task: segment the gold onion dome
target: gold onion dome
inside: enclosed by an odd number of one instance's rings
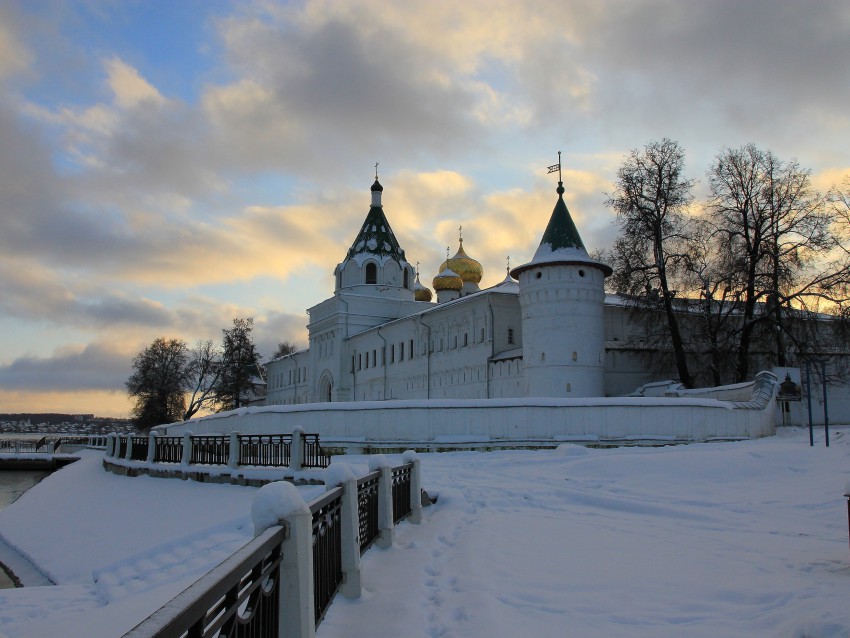
[[[462,236],[459,240],[459,247],[457,253],[451,258],[446,260],[440,267],[441,274],[446,268],[457,274],[463,282],[479,284],[483,276],[483,267],[478,261],[468,256],[464,250]]]
[[[446,268],[444,263],[440,273],[433,279],[433,286],[436,291],[452,290],[459,291],[463,288],[463,280],[457,273],[450,269]]]
[[[426,287],[420,282],[418,272],[416,278],[414,285],[414,293],[416,301],[430,302],[432,299],[432,293],[430,289]]]

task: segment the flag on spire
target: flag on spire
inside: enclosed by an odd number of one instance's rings
[[[555,172],[559,172],[559,178],[560,180],[561,162],[561,153],[559,150],[558,155],[558,159],[559,159],[558,163],[550,166],[548,166],[548,170],[547,175]]]

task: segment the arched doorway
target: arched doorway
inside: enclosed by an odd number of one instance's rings
[[[319,398],[320,402],[333,402],[333,383],[332,378],[329,372],[325,371],[322,375],[319,388]]]

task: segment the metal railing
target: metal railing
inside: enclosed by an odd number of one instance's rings
[[[182,461],[183,441],[182,437],[178,436],[157,436],[155,439],[155,445],[154,462],[159,463],[179,463]]]
[[[141,461],[145,461],[147,460],[149,445],[149,437],[145,436],[132,436],[132,441],[131,460]]]
[[[342,500],[343,488],[337,487],[315,501],[311,504],[312,526],[315,624],[319,624],[337,591],[342,581],[342,542],[340,513]]]
[[[412,464],[407,464],[392,469],[393,519],[396,523],[411,513],[411,476]]]
[[[194,464],[209,465],[225,465],[229,462],[230,445],[230,441],[229,437],[202,435],[200,436],[196,435],[191,437],[191,442],[192,446],[190,463]]]
[[[85,447],[102,449],[106,447],[107,437],[98,435],[75,435],[55,436],[44,436],[39,439],[6,439],[0,440],[0,453],[42,453],[46,454],[55,453],[64,445]]]
[[[247,637],[278,638],[280,605],[280,568],[285,531],[283,527],[277,526],[269,529],[234,554],[125,635],[124,638],[179,638]]]
[[[239,465],[269,467],[285,467],[289,465],[291,460],[291,444],[292,438],[290,434],[280,434],[278,435],[238,435],[239,445]]]
[[[393,468],[386,467],[329,490],[306,505],[309,510],[286,515],[279,525],[268,529],[126,634],[122,638],[277,638],[290,635],[300,638],[315,636],[315,629],[322,620],[334,597],[341,590],[347,597],[357,597],[362,590],[359,556],[377,537],[392,539],[393,523],[383,518],[391,506],[397,513],[403,511],[405,501],[409,504],[414,495],[403,498],[399,491],[405,484],[409,490],[418,488],[418,460]],[[352,564],[351,555],[358,557]],[[419,516],[410,519],[418,523]]]
[[[159,463],[184,464],[188,453],[188,464],[197,466],[226,465],[262,467],[290,467],[292,462],[292,434],[269,434],[257,435],[236,434],[236,447],[231,451],[231,435],[149,436],[132,436],[131,461],[146,461],[150,455],[149,447],[153,439],[154,451],[151,461]],[[318,434],[302,434],[303,468],[327,468],[331,459],[320,446]],[[127,459],[128,436],[115,435],[115,443],[112,453],[108,452],[107,457]]]
[[[330,458],[323,451],[319,443],[319,434],[305,434],[302,435],[304,443],[304,463],[306,467],[327,468],[330,462]]]
[[[357,480],[358,495],[359,542],[361,555],[367,550],[377,538],[379,533],[378,516],[378,488],[380,475],[380,471],[375,471]]]

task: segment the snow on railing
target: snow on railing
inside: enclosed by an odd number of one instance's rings
[[[296,487],[290,483],[274,482],[259,489],[251,506],[256,538],[126,634],[122,638],[163,638],[175,636],[253,636],[315,638],[316,629],[337,592],[349,598],[358,598],[362,592],[360,555],[374,538],[383,546],[392,546],[393,525],[404,517],[417,524],[421,521],[421,498],[419,461],[413,452],[406,452],[401,466],[391,467],[383,457],[376,457],[370,464],[370,473],[358,479],[346,464],[335,464],[326,471],[326,493],[306,504]],[[406,508],[408,512],[394,522],[392,514]],[[409,491],[401,495],[402,485]],[[364,547],[363,536],[369,539]]]

